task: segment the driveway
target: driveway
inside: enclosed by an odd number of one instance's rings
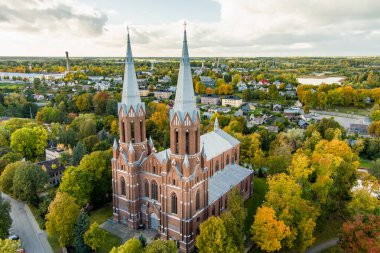
[[[19,236],[23,246],[27,253],[51,253],[53,252],[51,247],[47,240],[47,236],[45,232],[40,229],[31,212],[28,206],[24,203],[18,201],[3,193],[2,194],[3,198],[7,200],[11,203],[11,209],[12,227],[14,228],[14,232]]]

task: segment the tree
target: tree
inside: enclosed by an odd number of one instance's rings
[[[3,172],[0,176],[0,190],[8,194],[13,194],[13,180],[16,170],[25,162],[14,162],[16,163],[11,163],[6,166]]]
[[[0,238],[0,252],[5,253],[13,253],[17,252],[18,249],[20,249],[21,245],[20,241],[18,240],[4,239],[4,240]]]
[[[368,128],[368,133],[371,135],[376,137],[380,137],[380,121],[375,121],[371,123]]]
[[[110,253],[142,253],[143,251],[143,246],[138,238],[132,238],[128,240],[123,244],[117,248],[115,246]]]
[[[244,201],[240,194],[239,190],[237,188],[233,188],[230,193],[228,197],[228,204],[227,202],[228,210],[223,213],[221,217],[223,221],[228,235],[239,250],[244,250],[244,244],[243,237],[240,235],[244,234],[244,230],[247,213],[247,211],[244,207]]]
[[[100,247],[101,247],[105,240],[106,234],[106,232],[102,229],[100,228],[98,223],[97,222],[93,222],[95,223],[92,223],[88,230],[84,233],[84,242],[94,251]]]
[[[380,235],[380,216],[370,215],[368,216],[356,216],[353,221],[348,221],[344,223],[339,236],[339,244],[342,249],[346,252],[351,252],[356,253],[363,252],[367,252],[371,253],[380,252],[380,245],[379,241]]]
[[[15,172],[13,180],[13,196],[24,201],[35,204],[38,202],[38,197],[37,193],[42,190],[47,183],[49,178],[48,174],[44,171],[43,171],[41,167],[35,164],[28,162],[24,162]]]
[[[82,142],[80,140],[76,145],[73,150],[72,159],[72,164],[75,166],[79,165],[80,162],[82,158],[86,153],[87,152]]]
[[[151,241],[146,248],[145,247],[144,253],[176,253],[178,250],[174,242],[175,241],[169,240],[168,241],[162,240],[153,240],[155,241]]]
[[[380,180],[380,159],[375,160],[377,161],[373,161],[372,165],[370,169],[370,173],[374,176],[379,180]]]
[[[234,244],[233,244],[232,240],[228,235],[223,220],[219,217],[212,216],[200,225],[200,233],[196,239],[196,245],[200,253],[208,253],[237,252],[238,250]]]
[[[11,207],[9,202],[4,200],[0,193],[0,240],[1,238],[5,238],[9,235],[8,231],[11,226],[12,222],[12,220],[10,216]]]
[[[91,94],[87,93],[81,95],[77,97],[76,96],[75,103],[76,105],[79,110],[79,111],[83,112],[86,111],[90,111],[92,106],[92,99]]]
[[[347,209],[349,213],[353,216],[360,215],[364,215],[375,214],[380,215],[380,200],[373,196],[371,194],[366,188],[362,188],[364,189],[359,189],[354,191],[352,194],[352,199],[347,205]]]
[[[112,189],[110,184],[112,178],[111,171],[111,160],[112,156],[110,151],[95,151],[90,154],[83,157],[80,163],[79,168],[87,172],[92,175],[93,183],[94,190],[91,195],[91,202],[95,204],[100,204],[107,200],[107,195],[111,193]]]
[[[82,209],[77,219],[75,224],[74,235],[74,241],[73,245],[77,253],[85,253],[90,252],[90,248],[85,244],[84,239],[84,235],[85,233],[88,229],[90,225],[88,214],[83,210]]]
[[[95,108],[95,112],[98,114],[104,114],[106,111],[107,105],[107,101],[111,98],[110,94],[105,91],[101,91],[97,93],[96,93],[93,98],[93,104]]]
[[[290,228],[284,224],[283,220],[277,220],[276,218],[275,211],[271,207],[267,207],[263,206],[258,209],[254,219],[254,222],[251,227],[252,239],[262,250],[269,252],[277,251],[282,248],[281,241],[285,238],[290,235]]]
[[[48,136],[46,130],[40,127],[26,128],[27,127],[16,130],[11,136],[11,142],[10,147],[16,152],[22,154],[25,158],[30,159],[36,158],[36,157],[44,154],[44,151],[47,145]]]
[[[59,242],[61,246],[69,245],[73,243],[74,238],[75,224],[78,218],[80,211],[80,207],[75,203],[75,199],[66,193],[58,192],[50,205],[48,209],[48,213],[46,216],[46,230],[51,237],[54,233],[58,236]]]
[[[71,166],[66,169],[63,174],[58,190],[60,192],[64,192],[68,194],[73,197],[78,205],[83,206],[87,203],[89,203],[91,198],[91,194],[94,188],[93,181],[93,175],[89,172],[76,167]]]

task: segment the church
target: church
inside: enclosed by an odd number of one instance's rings
[[[200,135],[200,112],[196,105],[188,50],[186,28],[184,32],[183,46],[174,105],[170,112],[170,148],[157,153],[151,138],[147,139],[145,121],[145,105],[140,98],[132,53],[129,32],[122,94],[122,99],[118,106],[118,119],[120,135],[119,141],[114,140],[112,164],[113,212],[114,222],[124,224],[134,229],[144,227],[156,230],[160,238],[164,240],[174,240],[181,252],[190,252],[194,247],[200,224],[211,216],[217,216],[227,209],[227,203],[228,195],[232,188],[237,187],[245,201],[252,195],[253,188],[252,181],[254,172],[239,165],[239,152],[240,144],[238,140],[219,128],[217,118],[214,124],[214,130],[205,134]]]

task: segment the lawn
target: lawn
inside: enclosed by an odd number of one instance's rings
[[[257,208],[261,206],[265,198],[265,194],[268,190],[268,186],[265,178],[259,178],[255,176],[253,182],[253,196],[246,201],[244,205],[247,209],[247,219],[245,229],[245,233],[249,238],[250,236],[250,228],[253,221],[253,218],[256,212]]]
[[[315,240],[314,245],[331,239],[337,237],[340,229],[341,229],[342,225],[344,222],[343,218],[337,213],[333,213],[328,216],[328,217],[317,224],[317,227],[314,233]]]
[[[98,209],[91,211],[89,214],[90,221],[91,223],[96,222],[100,225],[106,221],[107,219],[112,217],[112,207],[111,203],[107,203],[106,205]]]
[[[360,166],[361,168],[365,168],[368,169],[372,167],[372,161],[364,158],[360,158]]]
[[[94,210],[89,213],[90,223],[96,222],[100,225],[112,217],[112,207],[111,203],[107,203],[105,206],[98,209]],[[115,246],[119,246],[121,243],[121,239],[118,237],[106,231],[106,238],[104,243],[101,248],[100,248],[95,252],[102,253],[109,253],[111,249]]]

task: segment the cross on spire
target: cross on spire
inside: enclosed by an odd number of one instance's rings
[[[184,29],[186,32],[186,28],[187,24],[185,20],[183,26],[184,24]]]

